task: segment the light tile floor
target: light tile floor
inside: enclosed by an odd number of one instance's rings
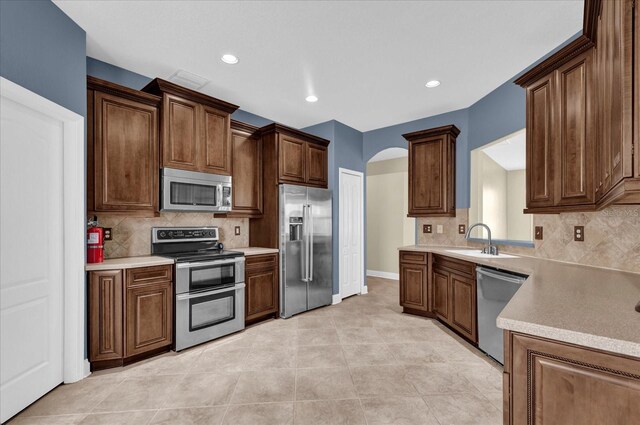
[[[398,281],[368,277],[368,294],[349,298],[339,304],[305,313],[287,320],[273,320],[253,326],[240,333],[178,353],[170,353],[129,367],[95,373],[81,382],[60,386],[28,408],[12,421],[12,425],[43,424],[185,424],[336,424],[418,424],[429,425],[502,424],[502,369],[436,321],[402,314],[398,302]]]

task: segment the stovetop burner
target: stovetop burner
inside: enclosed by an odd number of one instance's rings
[[[222,244],[218,243],[219,237],[219,231],[217,227],[154,227],[152,230],[152,253],[162,256],[175,259],[176,262],[199,262],[243,256],[243,253],[235,251],[224,250]]]

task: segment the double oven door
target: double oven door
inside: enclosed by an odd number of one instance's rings
[[[176,351],[214,339],[244,329],[245,306],[244,257],[235,257],[226,259],[189,263],[177,263],[176,268],[176,316],[175,337]]]

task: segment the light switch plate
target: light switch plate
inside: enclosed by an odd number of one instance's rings
[[[441,224],[437,225],[436,230],[436,231],[438,234],[442,234],[443,232],[443,225],[439,225]]]
[[[584,230],[584,226],[574,226],[574,241],[583,242],[585,239]]]
[[[432,225],[430,224],[424,224],[423,227],[423,233],[432,233]]]
[[[240,226],[235,226],[235,235],[240,235],[241,233],[241,231]]]

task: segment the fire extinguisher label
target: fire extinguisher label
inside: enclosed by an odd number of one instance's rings
[[[95,244],[99,243],[99,234],[97,233],[89,233],[88,236],[88,244]]]

